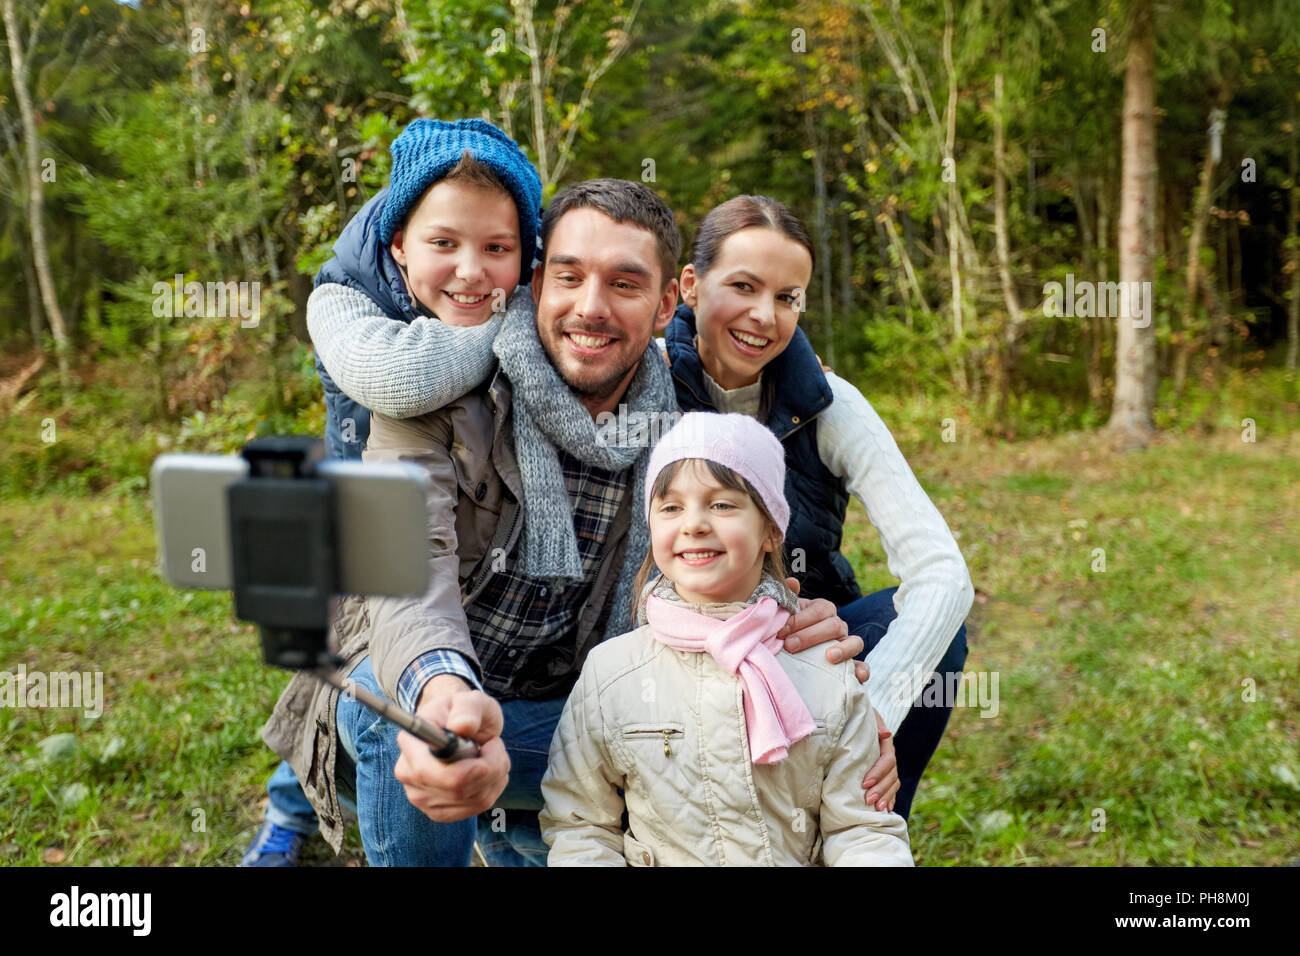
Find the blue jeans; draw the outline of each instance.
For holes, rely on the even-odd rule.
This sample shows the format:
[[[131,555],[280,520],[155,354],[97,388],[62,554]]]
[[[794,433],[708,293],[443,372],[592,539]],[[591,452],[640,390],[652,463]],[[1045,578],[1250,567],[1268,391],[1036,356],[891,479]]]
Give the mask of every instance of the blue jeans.
[[[303,792],[294,772],[288,762],[282,761],[268,782],[267,789],[269,800],[265,813],[266,821],[304,835],[312,835],[318,831],[318,821],[313,808]]]
[[[951,705],[941,693],[938,697],[947,706],[922,706],[914,704],[899,728],[892,728],[900,781],[900,787],[894,810],[907,819],[922,774],[937,748],[951,713]],[[849,633],[860,636],[864,640],[865,650],[857,659],[865,659],[866,654],[876,647],[897,615],[893,602],[897,588],[888,588],[863,597],[839,609],[839,616],[849,625]],[[967,656],[966,628],[963,623],[938,664],[930,682],[943,680],[945,674],[962,672]]]
[[[538,702],[514,697],[500,700],[504,716],[503,740],[511,761],[509,783],[493,808],[482,816],[452,823],[435,823],[410,804],[393,771],[400,753],[396,740],[400,728],[347,697],[339,697],[336,720],[341,746],[335,777],[342,803],[354,805],[368,862],[373,866],[468,866],[476,837],[489,866],[544,866],[548,850],[541,838],[538,814],[543,805],[540,783],[546,768],[550,743],[566,700],[565,696]],[[268,786],[267,820],[301,833],[313,833],[317,828],[315,815],[288,764],[281,764]],[[368,656],[349,675],[358,685],[382,695]]]

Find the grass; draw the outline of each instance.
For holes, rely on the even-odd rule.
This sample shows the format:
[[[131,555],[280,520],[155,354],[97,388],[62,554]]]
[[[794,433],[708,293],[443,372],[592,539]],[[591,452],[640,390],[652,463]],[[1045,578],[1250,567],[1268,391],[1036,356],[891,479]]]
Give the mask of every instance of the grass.
[[[260,820],[265,780],[276,761],[257,733],[286,681],[286,675],[263,666],[255,631],[232,618],[229,594],[177,591],[158,576],[149,504],[142,496],[98,496],[63,500],[52,497],[0,503],[0,587],[8,596],[0,613],[0,670],[104,672],[104,709],[97,720],[77,710],[0,708],[0,862],[30,864],[52,860],[81,865],[229,864],[237,861]],[[60,759],[44,759],[38,744],[54,734],[75,734],[77,748]]]
[[[976,708],[956,708],[943,744],[921,784],[910,822],[914,852],[925,863],[963,865],[1276,865],[1300,859],[1300,719],[1300,673],[1297,658],[1300,531],[1296,515],[1300,444],[1294,433],[1246,445],[1235,432],[1169,439],[1141,453],[1113,457],[1099,451],[1096,435],[1076,434],[1012,445],[930,446],[909,455],[915,469],[943,490],[934,500],[958,536],[977,588],[967,670],[999,673],[1000,707],[996,717],[982,718]],[[858,567],[882,569],[864,576],[864,588],[890,584],[876,535],[857,519],[847,545]]]
[[[958,537],[978,591],[970,621],[970,670],[999,674],[999,713],[983,719],[976,708],[958,708],[923,782],[910,821],[917,862],[928,865],[1279,865],[1300,858],[1300,440],[1293,405],[1269,398],[1266,389],[1239,382],[1240,389],[1142,453],[1108,454],[1098,433],[1075,433],[1006,444],[960,425],[959,441],[944,444],[939,421],[962,414],[909,398],[876,402],[911,464]],[[277,759],[260,742],[259,731],[287,677],[262,665],[256,633],[233,619],[228,593],[177,592],[156,572],[151,512],[138,477],[95,459],[95,436],[82,430],[75,455],[97,467],[96,483],[85,485],[57,469],[58,443],[42,451],[36,405],[10,418],[5,433],[25,437],[29,485],[41,494],[13,496],[25,482],[10,463],[7,498],[0,498],[0,671],[103,671],[106,703],[97,720],[71,710],[0,707],[0,864],[228,865],[237,861],[261,818],[264,784]],[[845,549],[867,590],[893,585],[877,536],[856,503],[850,513]],[[354,825],[337,860],[321,840],[310,843],[307,862],[322,865],[359,862],[361,853]],[[102,433],[113,430],[84,409],[73,409],[59,423],[75,436],[83,423]],[[142,429],[129,446],[147,464],[155,438]],[[48,756],[40,745],[56,734],[71,734],[75,745]],[[1242,442],[1237,420],[1250,415],[1258,424],[1257,442]]]

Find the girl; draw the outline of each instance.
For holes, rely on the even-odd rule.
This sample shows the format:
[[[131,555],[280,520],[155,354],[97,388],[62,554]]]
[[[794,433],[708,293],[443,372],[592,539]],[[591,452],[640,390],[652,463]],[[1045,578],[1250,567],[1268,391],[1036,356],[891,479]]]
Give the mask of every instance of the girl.
[[[564,710],[551,745],[541,823],[551,865],[913,865],[903,818],[865,805],[857,782],[879,755],[876,719],[852,669],[829,663],[816,647],[795,655],[782,652],[777,634],[798,603],[785,586],[781,542],[791,514],[782,492],[785,478],[784,450],[772,433],[747,415],[686,414],[651,453],[645,484],[651,549],[641,568],[637,618],[644,626],[593,648]]]
[[[897,775],[883,762],[866,773],[866,800],[881,808],[894,809],[889,789],[900,784],[896,809],[906,819],[921,775],[944,732],[951,706],[913,706],[931,673],[961,673],[966,658],[965,619],[974,598],[969,575],[953,535],[911,471],[883,421],[855,385],[824,370],[798,323],[814,268],[813,245],[803,224],[786,206],[765,196],[738,196],[716,207],[702,220],[680,278],[683,301],[665,335],[680,410],[743,413],[757,418],[782,442],[787,470],[785,493],[793,516],[784,542],[804,597],[832,600],[852,634],[862,637],[871,669],[870,687],[881,725],[895,732]],[[849,495],[859,499],[880,536],[890,571],[901,585],[864,596],[840,547]]]

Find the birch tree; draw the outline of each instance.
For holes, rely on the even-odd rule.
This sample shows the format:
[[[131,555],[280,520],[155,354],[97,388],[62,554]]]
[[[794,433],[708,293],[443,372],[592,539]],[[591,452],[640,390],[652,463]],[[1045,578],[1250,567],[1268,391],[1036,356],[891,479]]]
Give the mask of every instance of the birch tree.
[[[26,52],[36,48],[48,3],[42,4],[37,10],[24,38],[13,0],[2,0],[2,10],[8,46],[12,80],[21,120],[24,150],[22,171],[27,183],[28,217],[34,268],[46,317],[55,342],[61,391],[66,399],[71,387],[69,367],[70,342],[53,279],[45,230],[44,197],[40,143],[31,92],[31,62]]]

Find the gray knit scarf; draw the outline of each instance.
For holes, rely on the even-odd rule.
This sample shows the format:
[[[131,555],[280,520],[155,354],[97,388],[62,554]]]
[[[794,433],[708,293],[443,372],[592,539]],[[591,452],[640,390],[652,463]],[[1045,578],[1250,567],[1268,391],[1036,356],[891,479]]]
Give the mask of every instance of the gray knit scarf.
[[[583,580],[584,575],[574,528],[574,516],[557,447],[590,466],[618,473],[630,469],[631,517],[624,563],[618,581],[605,637],[616,636],[629,630],[632,590],[636,573],[650,545],[644,513],[644,482],[650,449],[648,440],[639,444],[619,445],[618,416],[599,428],[587,409],[560,376],[543,349],[537,330],[535,308],[531,299],[511,303],[493,348],[511,384],[515,446],[524,490],[524,525],[519,570],[532,578],[552,579],[560,587]],[[651,339],[623,399],[628,415],[676,412],[676,397],[670,374],[659,348]]]

